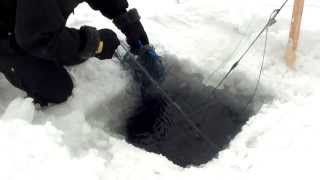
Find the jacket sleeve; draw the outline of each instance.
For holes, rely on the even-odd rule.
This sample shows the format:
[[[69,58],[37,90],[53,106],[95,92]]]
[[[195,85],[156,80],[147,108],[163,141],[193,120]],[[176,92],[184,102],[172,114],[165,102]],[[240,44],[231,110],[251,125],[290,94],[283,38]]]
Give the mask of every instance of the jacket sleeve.
[[[93,9],[98,10],[106,17],[110,19],[112,19],[126,12],[126,10],[128,7],[129,6],[127,0],[87,0],[87,2]]]
[[[33,56],[58,62],[66,65],[77,64],[83,61],[84,59],[94,55],[99,39],[98,31],[93,28],[86,27],[79,30],[65,27],[66,21],[56,0],[17,0],[15,34],[17,42],[22,48]]]

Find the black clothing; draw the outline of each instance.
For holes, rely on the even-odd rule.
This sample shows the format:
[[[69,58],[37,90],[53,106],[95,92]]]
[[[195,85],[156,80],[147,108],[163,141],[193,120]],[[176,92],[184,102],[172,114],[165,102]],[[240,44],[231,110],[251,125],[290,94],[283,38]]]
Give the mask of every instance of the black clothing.
[[[68,59],[81,58],[80,55],[85,50],[81,49],[82,44],[92,42],[87,42],[88,38],[81,37],[79,30],[65,27],[67,17],[78,3],[83,2],[80,0],[74,0],[68,3],[64,2],[68,0],[34,0],[30,1],[21,0],[17,0],[16,20],[15,33],[18,44],[32,55],[46,59],[60,62],[63,61],[68,61]],[[96,4],[100,5],[101,9],[104,9],[103,14],[107,14],[110,18],[116,13],[110,10],[114,5],[116,9],[120,9],[118,6],[122,7],[124,12],[127,7],[127,3],[120,3],[126,0],[117,0],[109,1],[115,4],[110,7],[109,2],[103,3],[97,3],[98,1],[91,0],[87,2],[95,7]],[[65,7],[62,10],[61,4]],[[120,6],[116,3],[113,2],[119,2]],[[101,8],[108,6],[109,8]],[[67,14],[63,12],[67,10]],[[91,36],[87,34],[86,37]]]
[[[4,31],[9,31],[14,29],[15,19],[15,15],[16,1],[14,0],[1,0],[0,3],[0,33]]]
[[[80,44],[80,49],[84,49],[83,50],[80,56],[81,57],[84,59],[87,59],[95,56],[98,45],[99,40],[100,42],[100,37],[99,33],[96,28],[88,26],[82,26],[80,29],[80,37],[85,40],[82,40],[87,43],[84,43]]]
[[[36,57],[31,56],[16,48],[12,41],[8,39],[0,39],[0,62],[1,60],[0,70],[5,76],[14,86],[27,92],[28,96],[34,98],[35,102],[37,102],[43,105],[47,104],[48,102],[55,103],[60,103],[65,101],[72,94],[73,84],[71,78],[63,66],[51,61],[40,59]]]
[[[112,19],[126,12],[126,10],[128,7],[129,6],[127,0],[85,0],[92,8],[96,10],[99,10],[104,16],[110,18],[108,19]],[[83,1],[85,1],[84,0],[80,0]],[[62,1],[64,0],[60,0]]]
[[[96,57],[102,60],[107,59],[113,58],[112,57],[113,55],[120,44],[120,43],[119,39],[118,39],[116,34],[111,30],[107,29],[101,29],[100,31],[99,29],[100,41],[104,42],[103,43],[103,45],[102,52],[101,52],[98,54],[96,54]]]
[[[137,55],[142,46],[145,46],[149,44],[148,36],[147,35],[145,31],[143,26],[140,21],[140,15],[139,15],[137,10],[135,9],[131,9],[131,10],[113,19],[114,24],[126,35],[127,41],[131,48],[131,52]]]
[[[71,59],[84,59],[88,57],[81,57],[82,53],[86,49],[81,49],[81,47],[86,47],[85,43],[90,43],[86,37],[90,37],[90,34],[85,37],[82,37],[83,33],[79,30],[72,28],[65,27],[68,16],[79,3],[84,2],[84,0],[31,0],[27,1],[23,0],[1,0],[0,9],[0,32],[6,32],[10,31],[15,33],[16,40],[20,47],[30,54],[36,57],[61,63],[66,63]],[[106,1],[102,0],[87,0],[86,2],[93,8],[96,10],[100,10],[106,17],[113,18],[125,12],[128,5],[127,0],[110,0]]]
[[[73,86],[72,81],[68,73],[63,67],[63,65],[73,65],[81,63],[94,54],[99,41],[96,37],[99,31],[82,27],[81,30],[65,27],[67,18],[78,4],[84,2],[83,0],[0,0],[0,72],[4,73],[7,78],[12,84],[21,89],[26,91],[28,95],[34,98],[39,102],[43,101],[57,103],[65,101],[71,94]],[[100,10],[102,14],[109,18],[113,18],[126,12],[128,5],[127,0],[85,0],[94,10]]]

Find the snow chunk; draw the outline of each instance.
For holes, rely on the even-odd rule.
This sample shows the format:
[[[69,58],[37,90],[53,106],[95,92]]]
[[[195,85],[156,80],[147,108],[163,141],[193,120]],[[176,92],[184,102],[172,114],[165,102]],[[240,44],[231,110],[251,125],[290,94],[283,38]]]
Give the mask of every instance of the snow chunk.
[[[29,122],[32,122],[33,118],[34,120],[35,107],[32,101],[34,100],[30,98],[16,98],[15,100],[11,102],[2,116],[1,119],[5,120],[16,119],[23,119]]]

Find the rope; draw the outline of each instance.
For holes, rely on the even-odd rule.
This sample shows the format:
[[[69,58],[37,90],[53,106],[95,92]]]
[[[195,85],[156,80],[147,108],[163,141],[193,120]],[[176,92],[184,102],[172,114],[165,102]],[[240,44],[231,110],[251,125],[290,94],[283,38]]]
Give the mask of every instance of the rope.
[[[230,70],[228,72],[221,80],[215,88],[216,89],[218,89],[224,82],[229,76],[232,72],[240,63],[247,54],[255,44],[257,41],[266,30],[270,27],[276,23],[276,18],[281,11],[284,7],[287,4],[288,0],[285,0],[285,1],[279,9],[275,9],[270,16],[267,23],[266,24],[249,46],[246,50],[240,57],[232,66]]]
[[[265,58],[267,47],[268,38],[269,28],[266,29],[265,40],[263,54],[263,56],[260,69],[259,72],[258,80],[256,84],[255,89],[252,96],[251,97],[247,103],[243,112],[246,112],[249,106],[253,101],[258,91],[258,89],[260,85],[262,74],[265,62]]]
[[[279,9],[277,9],[273,10],[273,11],[269,17],[268,21],[262,29],[250,44],[248,47],[240,57],[232,66],[230,69],[212,90],[212,95],[208,97],[210,98],[214,98],[219,100],[218,97],[219,96],[216,96],[217,89],[221,86],[230,75],[238,66],[242,61],[244,58],[256,43],[257,41],[267,29],[276,23],[276,18],[284,7],[287,4],[288,0],[285,0],[284,2]],[[197,113],[204,108],[208,108],[213,103],[209,103],[206,105],[204,104],[200,105],[200,108],[192,113],[192,115]]]
[[[249,37],[245,37],[241,38],[240,42],[239,40],[236,46],[233,50],[222,62],[215,70],[210,73],[206,79],[207,79],[207,81],[213,78],[219,70],[226,66],[226,64],[230,62],[236,53],[237,53],[245,39],[248,40],[249,40],[250,35]],[[253,23],[253,18],[252,18],[246,29],[246,33],[244,34],[250,34],[248,33],[250,28]]]

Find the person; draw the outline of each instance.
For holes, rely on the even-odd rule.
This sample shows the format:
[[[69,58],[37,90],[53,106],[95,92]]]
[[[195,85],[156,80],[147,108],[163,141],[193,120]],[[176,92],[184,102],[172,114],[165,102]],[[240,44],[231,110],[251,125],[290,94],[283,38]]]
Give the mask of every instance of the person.
[[[66,27],[66,21],[77,5],[83,2],[87,2],[94,10],[99,10],[106,17],[112,20],[116,27],[120,29],[125,35],[132,52],[136,53],[140,46],[149,44],[148,37],[141,23],[137,9],[132,9],[128,10],[128,4],[127,0],[27,0],[0,0],[0,70],[12,85],[25,91],[29,97],[33,98],[35,103],[45,106],[49,103],[61,103],[67,100],[72,93],[73,87],[72,79],[66,70],[64,66],[72,66],[82,63],[91,57],[96,57],[101,60],[113,58],[112,57],[120,43],[115,33],[109,29],[98,29],[88,26],[83,26],[79,29]]]

